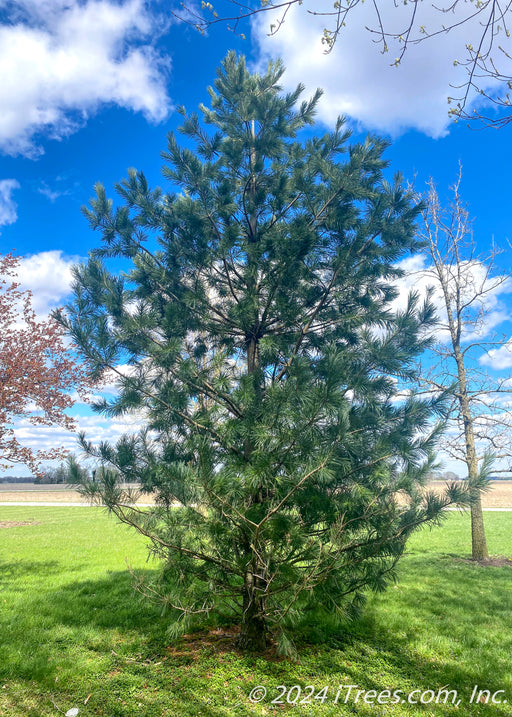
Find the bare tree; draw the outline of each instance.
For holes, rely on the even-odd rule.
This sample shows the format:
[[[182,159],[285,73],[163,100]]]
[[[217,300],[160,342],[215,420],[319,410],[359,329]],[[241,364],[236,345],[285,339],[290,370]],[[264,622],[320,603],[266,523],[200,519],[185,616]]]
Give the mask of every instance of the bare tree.
[[[399,65],[410,47],[440,35],[447,34],[464,25],[478,23],[479,29],[475,42],[467,41],[465,45],[466,56],[454,58],[454,63],[466,69],[466,81],[454,87],[454,96],[447,98],[451,105],[449,113],[454,119],[479,120],[485,125],[499,127],[512,122],[512,114],[504,113],[497,117],[487,116],[476,110],[469,110],[470,101],[476,93],[500,108],[512,107],[509,92],[512,87],[510,64],[512,60],[512,48],[506,47],[510,37],[509,22],[512,4],[507,0],[448,0],[426,3],[421,0],[393,1],[395,21],[392,26],[387,18],[388,8],[382,0],[372,0],[368,5],[368,14],[373,17],[365,28],[384,54],[393,50],[391,65]],[[302,11],[312,16],[319,16],[325,19],[322,41],[329,53],[343,33],[348,23],[357,22],[350,17],[365,0],[333,0],[331,10],[319,9],[317,0],[213,0],[213,2],[201,2],[200,6],[188,1],[180,2],[180,9],[170,11],[174,17],[193,26],[203,35],[216,24],[224,24],[237,35],[244,37],[245,22],[263,13],[271,13],[268,35],[274,35],[280,31],[291,9],[300,5]],[[502,87],[503,91],[492,93],[487,89],[490,80]],[[425,14],[430,11],[437,21],[430,23]]]
[[[477,255],[469,213],[460,196],[460,170],[450,203],[443,208],[433,181],[429,181],[422,218],[421,238],[425,241],[430,263],[427,269],[422,270],[423,281],[430,283],[440,310],[440,323],[437,330],[437,340],[422,373],[423,389],[428,392],[450,392],[451,402],[443,449],[453,458],[466,464],[469,484],[478,485],[482,472],[488,474],[491,466],[493,472],[512,473],[512,447],[510,439],[512,424],[509,400],[511,389],[509,379],[492,377],[481,362],[488,352],[507,343],[505,337],[497,336],[494,329],[503,318],[497,297],[499,293],[511,290],[509,275],[497,270],[496,259],[501,252],[493,245],[484,256]],[[485,560],[488,556],[481,501],[481,488],[476,488],[471,509],[472,553],[474,559]]]

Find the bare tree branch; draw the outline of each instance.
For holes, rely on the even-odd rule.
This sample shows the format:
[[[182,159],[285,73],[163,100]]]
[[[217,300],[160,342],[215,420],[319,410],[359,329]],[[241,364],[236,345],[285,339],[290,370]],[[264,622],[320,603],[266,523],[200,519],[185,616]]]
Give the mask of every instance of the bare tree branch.
[[[508,110],[511,106],[512,76],[509,69],[512,58],[512,48],[505,47],[510,37],[509,22],[512,0],[504,2],[497,0],[445,0],[439,3],[413,0],[403,3],[394,2],[393,24],[383,11],[388,9],[382,0],[372,0],[363,21],[372,41],[380,47],[382,53],[387,53],[392,45],[397,47],[396,56],[391,65],[398,66],[404,61],[409,48],[430,39],[448,34],[462,27],[478,24],[479,34],[475,46],[468,40],[465,46],[466,56],[452,58],[453,62],[466,70],[466,80],[454,88],[457,94],[447,100],[452,104],[448,114],[455,120],[480,121],[483,126],[502,127],[512,121],[512,115],[508,112],[497,117],[487,116],[478,109],[470,109],[471,102],[478,96],[500,108]],[[332,0],[332,9],[320,10],[315,0],[249,0],[245,2],[238,0],[213,0],[213,2],[201,2],[200,7],[191,2],[180,2],[180,9],[168,11],[177,19],[194,27],[203,35],[217,25],[223,25],[245,40],[243,30],[252,18],[269,14],[268,36],[276,35],[283,27],[289,12],[297,6],[301,12],[325,19],[322,40],[326,53],[330,53],[348,25],[360,21],[354,12],[365,0]],[[422,17],[430,10],[437,19],[437,23],[422,22]],[[494,93],[487,89],[491,82],[504,88]]]
[[[421,389],[427,393],[451,390],[454,399],[448,407],[447,428],[442,446],[446,454],[466,464],[469,483],[477,484],[482,466],[487,465],[491,454],[495,461],[508,461],[509,466],[499,465],[498,469],[512,472],[512,447],[510,439],[512,416],[509,407],[499,400],[499,395],[507,390],[506,379],[497,379],[478,367],[478,358],[491,347],[506,345],[506,340],[491,336],[486,322],[496,302],[496,292],[504,288],[509,279],[508,274],[496,274],[496,259],[500,252],[494,244],[485,256],[477,257],[469,213],[460,196],[461,168],[453,189],[453,199],[445,209],[442,205],[432,179],[428,184],[419,237],[424,240],[431,265],[426,273],[434,281],[434,290],[442,312],[446,316],[447,332],[439,337],[421,371]],[[479,493],[472,507],[473,558],[486,558],[487,552]],[[476,356],[472,353],[473,348],[479,352]]]

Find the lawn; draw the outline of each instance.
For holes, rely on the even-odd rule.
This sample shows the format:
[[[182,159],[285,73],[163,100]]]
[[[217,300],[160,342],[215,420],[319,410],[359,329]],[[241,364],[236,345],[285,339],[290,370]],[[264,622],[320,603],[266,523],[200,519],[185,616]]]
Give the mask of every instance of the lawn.
[[[342,630],[314,623],[299,644],[300,661],[240,655],[233,648],[228,629],[211,629],[173,644],[166,633],[166,617],[133,593],[126,558],[134,569],[153,569],[146,561],[145,541],[97,508],[0,507],[0,531],[0,713],[6,717],[55,717],[76,706],[80,716],[129,717],[269,715],[286,713],[324,715],[512,715],[512,567],[482,567],[466,562],[470,548],[469,516],[452,513],[442,527],[416,533],[401,564],[399,585],[371,598],[363,618]],[[487,513],[488,544],[492,553],[512,556],[512,513]],[[500,703],[469,702],[475,685],[491,692]],[[268,689],[267,697],[257,704],[250,703],[249,692],[260,684]],[[453,695],[434,703],[439,689],[456,690],[458,705],[452,704]],[[383,690],[401,690],[398,704]],[[408,704],[407,695],[416,690],[410,698],[431,704]],[[356,688],[347,695],[349,684],[364,690],[356,700]],[[295,706],[286,704],[286,698],[304,702]],[[282,704],[270,704],[283,691]]]

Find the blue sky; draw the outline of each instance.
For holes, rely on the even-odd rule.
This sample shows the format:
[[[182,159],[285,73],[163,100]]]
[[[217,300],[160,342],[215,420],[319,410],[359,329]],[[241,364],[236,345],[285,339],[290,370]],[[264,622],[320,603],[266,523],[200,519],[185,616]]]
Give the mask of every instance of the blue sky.
[[[0,0],[0,254],[14,249],[25,258],[20,278],[34,293],[35,306],[40,316],[67,299],[71,263],[97,244],[98,238],[89,229],[79,209],[92,195],[93,184],[100,180],[112,196],[112,185],[124,177],[128,166],[143,170],[151,184],[162,184],[160,152],[166,148],[166,133],[181,123],[175,107],[182,104],[190,111],[209,99],[205,88],[214,81],[215,70],[229,48],[243,52],[255,68],[271,57],[282,56],[289,70],[286,77],[290,87],[303,80],[309,92],[320,85],[326,91],[317,117],[322,132],[340,113],[346,114],[356,141],[370,131],[390,136],[393,143],[388,152],[392,172],[399,170],[421,190],[431,175],[443,197],[457,176],[459,160],[463,168],[462,195],[469,206],[478,244],[484,252],[492,237],[505,247],[512,234],[509,169],[512,164],[512,128],[476,130],[448,120],[449,84],[463,77],[453,62],[467,38],[476,32],[474,25],[411,49],[399,68],[390,67],[390,57],[381,54],[364,28],[367,19],[362,6],[332,52],[325,56],[320,41],[323,22],[300,9],[291,13],[277,36],[267,37],[270,17],[261,15],[256,23],[244,25],[245,40],[219,25],[202,38],[193,28],[173,20],[166,11],[170,3],[135,0]],[[38,431],[21,425],[20,436],[36,447],[61,440],[74,449],[74,438],[52,429]],[[82,405],[74,410],[93,439],[115,435],[124,430],[90,416]],[[487,367],[505,376],[512,363],[505,359]],[[503,271],[510,267],[510,249],[500,259]],[[512,298],[504,294],[499,297],[507,314]],[[318,0],[316,7],[333,5],[329,0]],[[509,333],[508,318],[502,326]],[[219,12],[227,4],[219,1]]]

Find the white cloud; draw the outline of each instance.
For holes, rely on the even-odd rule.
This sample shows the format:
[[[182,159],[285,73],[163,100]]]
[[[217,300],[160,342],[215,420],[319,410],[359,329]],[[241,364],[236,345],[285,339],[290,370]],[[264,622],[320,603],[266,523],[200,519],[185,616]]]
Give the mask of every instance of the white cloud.
[[[512,339],[496,349],[491,349],[481,357],[480,362],[482,364],[490,367],[496,370],[504,370],[512,367]]]
[[[105,372],[101,381],[100,386],[102,394],[117,395],[119,392],[119,383],[121,376],[126,377],[131,377],[137,375],[137,367],[129,364],[118,364],[115,371],[110,369]]]
[[[15,426],[15,435],[19,442],[35,451],[51,449],[62,446],[72,453],[79,453],[80,451],[76,434],[56,425],[34,425],[27,419],[20,419]],[[103,441],[114,443],[120,439],[123,434],[137,433],[141,427],[141,415],[129,415],[113,419],[100,416],[96,415],[83,416],[75,415],[77,432],[85,431],[88,440],[96,445]],[[30,473],[27,468],[21,466],[17,469],[10,469],[7,473],[23,475]]]
[[[61,306],[70,292],[72,280],[71,267],[81,259],[75,256],[64,256],[61,250],[53,250],[38,253],[21,259],[17,274],[17,279],[20,283],[23,290],[30,290],[33,295],[33,307],[37,315],[41,317],[47,316],[51,310]]]
[[[344,114],[361,123],[366,128],[396,135],[412,127],[434,137],[443,136],[449,124],[447,97],[458,93],[450,85],[461,85],[468,75],[463,67],[454,65],[454,60],[464,58],[467,53],[465,46],[469,41],[476,45],[482,29],[478,21],[472,21],[439,36],[409,47],[400,67],[391,66],[400,51],[400,44],[383,54],[380,45],[375,42],[377,36],[366,29],[377,25],[373,3],[359,3],[348,15],[346,24],[330,54],[325,54],[326,47],[321,41],[324,28],[334,20],[321,14],[333,10],[333,0],[316,0],[313,6],[318,15],[307,14],[307,5],[295,6],[288,12],[284,23],[275,35],[268,37],[271,16],[267,13],[259,14],[253,25],[262,60],[281,56],[288,70],[283,80],[288,88],[303,82],[310,93],[319,86],[326,91],[319,108],[319,118],[331,126],[339,114]],[[457,19],[457,12],[468,13],[467,3],[457,4],[453,13],[443,16],[428,3],[387,3],[379,3],[383,25],[390,32],[400,32],[407,24],[413,5],[417,9],[416,29],[423,25],[430,29]],[[506,46],[507,40],[500,35],[499,41]]]
[[[42,132],[54,138],[60,138],[72,132],[103,104],[110,103],[144,114],[150,121],[162,121],[170,111],[170,101],[166,91],[164,63],[150,44],[141,44],[144,39],[156,32],[156,20],[150,13],[143,0],[128,0],[120,4],[109,0],[21,0],[15,4],[0,0],[0,8],[6,7],[10,22],[0,26],[0,149],[11,154],[36,155],[42,151],[33,136]]]
[[[512,293],[512,281],[500,276],[488,277],[488,268],[481,261],[473,260],[469,262],[461,262],[461,274],[463,278],[461,286],[462,300],[467,300],[480,290],[486,292],[464,312],[465,325],[462,338],[463,343],[482,340],[489,336],[498,326],[510,319],[510,313],[503,299],[503,295]],[[449,341],[448,322],[445,301],[438,282],[425,254],[416,254],[401,261],[398,265],[406,274],[395,283],[400,294],[394,302],[394,309],[405,309],[408,293],[416,290],[422,298],[426,297],[428,287],[435,289],[431,299],[435,306],[440,323],[436,330],[436,339],[443,343]]]
[[[62,196],[70,195],[70,190],[64,190],[52,189],[46,182],[42,182],[40,187],[37,188],[37,191],[48,199],[52,203]]]
[[[17,219],[17,215],[16,210],[17,206],[12,197],[12,192],[20,187],[19,183],[13,179],[0,180],[0,226],[14,223]]]

